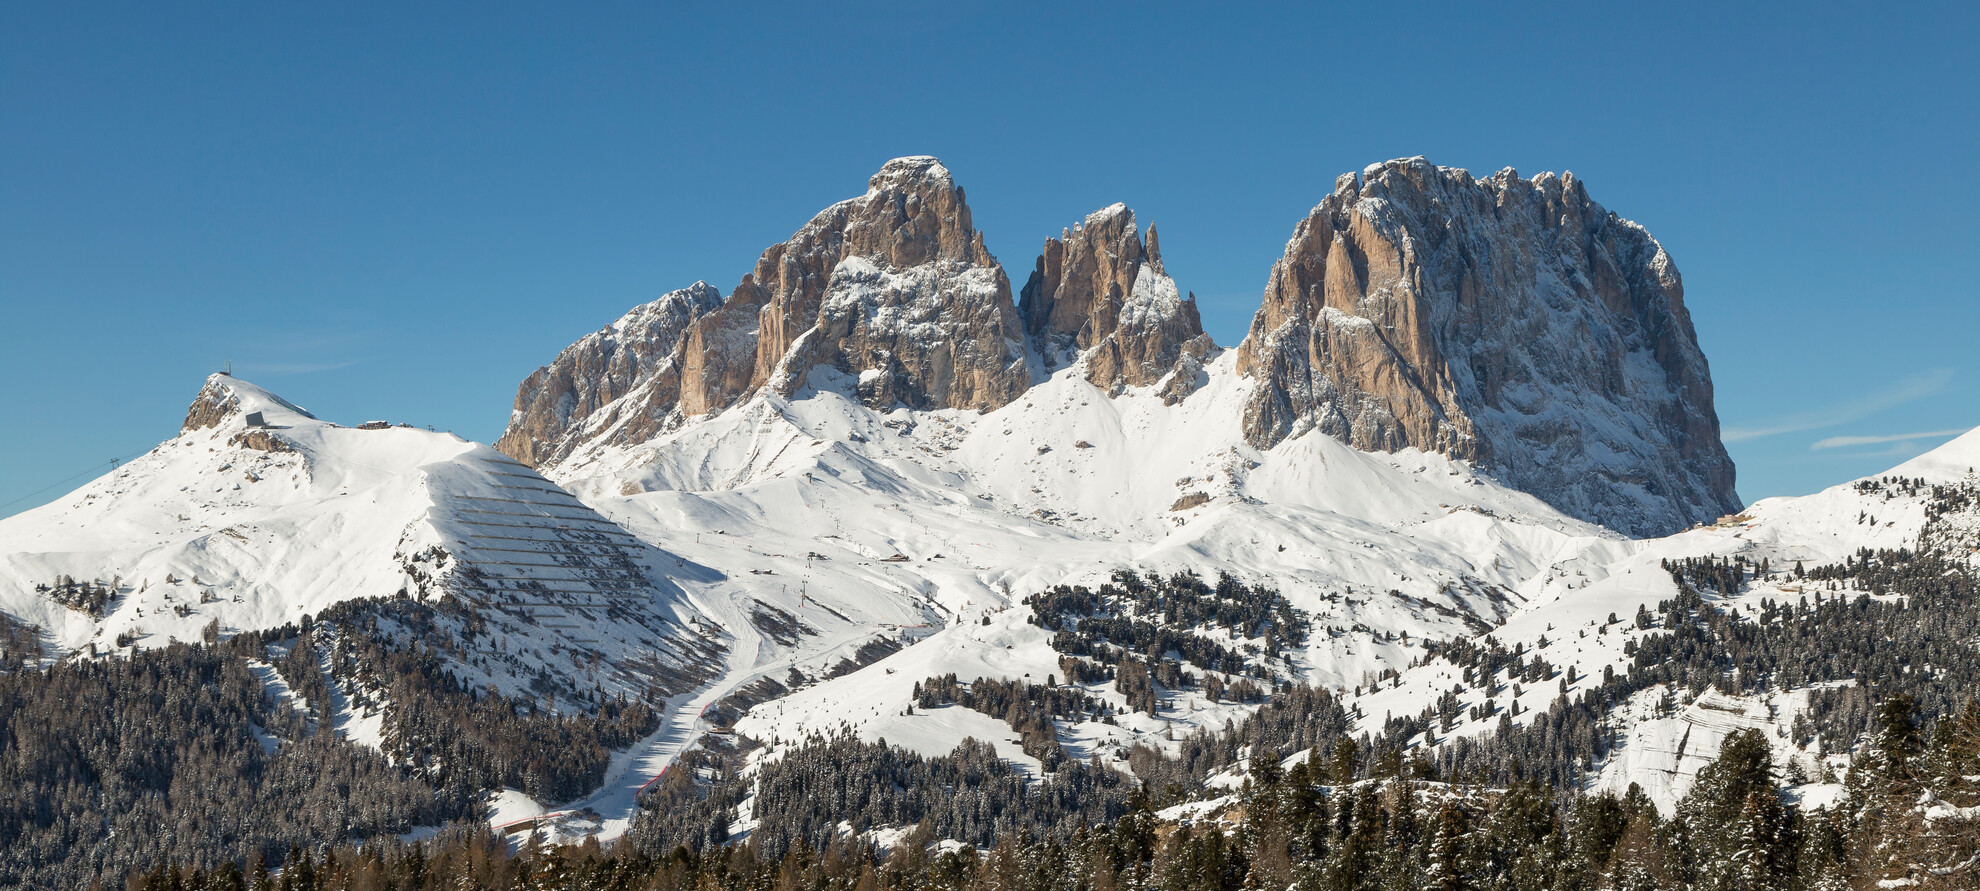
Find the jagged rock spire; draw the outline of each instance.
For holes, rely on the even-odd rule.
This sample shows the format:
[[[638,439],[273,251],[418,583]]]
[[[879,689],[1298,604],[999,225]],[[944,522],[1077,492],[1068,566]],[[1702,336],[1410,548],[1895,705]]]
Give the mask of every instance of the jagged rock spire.
[[[1192,389],[1202,360],[1214,347],[1204,333],[1193,295],[1184,300],[1162,268],[1158,241],[1152,226],[1144,243],[1132,210],[1118,203],[1090,214],[1080,225],[1046,241],[1031,276],[1021,292],[1019,307],[1028,334],[1050,367],[1072,352],[1085,357],[1088,381],[1116,393],[1123,387],[1155,384],[1187,364],[1188,387],[1176,387],[1178,399]]]
[[[891,160],[871,178],[867,193],[826,209],[784,243],[768,249],[723,306],[691,329],[681,408],[688,415],[717,411],[765,387],[788,394],[803,386],[811,369],[826,364],[863,380],[862,398],[878,407],[895,402],[917,408],[994,408],[1012,400],[1029,384],[1023,354],[1009,345],[1021,343],[1007,277],[974,229],[965,196],[945,166],[930,156]]]
[[[1007,276],[973,227],[964,192],[935,157],[907,157],[889,161],[871,178],[865,194],[825,208],[788,240],[764,250],[753,269],[725,299],[703,284],[668,295],[574,346],[522,384],[509,428],[497,445],[506,453],[532,464],[562,458],[578,440],[643,441],[685,418],[718,412],[764,389],[790,396],[805,386],[815,368],[832,367],[858,382],[858,396],[873,407],[993,409],[1014,399],[1030,384],[1023,342]]]

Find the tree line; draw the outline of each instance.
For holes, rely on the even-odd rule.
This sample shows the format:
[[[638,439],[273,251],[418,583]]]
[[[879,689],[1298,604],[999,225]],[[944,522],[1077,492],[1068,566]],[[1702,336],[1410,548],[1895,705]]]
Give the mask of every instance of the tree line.
[[[1137,787],[1123,799],[1117,815],[1048,829],[1015,821],[986,842],[944,845],[943,814],[891,813],[906,830],[884,849],[864,830],[870,796],[840,785],[812,792],[854,818],[848,830],[816,824],[817,840],[799,844],[762,828],[738,844],[660,847],[635,837],[606,851],[594,841],[572,846],[526,845],[514,855],[498,840],[463,828],[427,842],[293,850],[275,875],[264,861],[207,868],[157,868],[130,876],[130,891],[365,891],[473,888],[608,891],[1105,891],[1489,891],[1842,891],[1855,888],[1967,889],[1980,877],[1980,705],[1923,729],[1901,696],[1882,708],[1877,739],[1859,758],[1845,800],[1835,808],[1807,812],[1781,799],[1768,744],[1758,731],[1734,732],[1669,818],[1633,786],[1624,794],[1563,794],[1531,778],[1497,788],[1390,778],[1337,784],[1330,768],[1309,758],[1283,767],[1277,751],[1260,751],[1222,810],[1192,819],[1163,818]],[[871,756],[841,736],[812,742],[831,763]],[[764,781],[778,797],[803,794],[782,775]]]

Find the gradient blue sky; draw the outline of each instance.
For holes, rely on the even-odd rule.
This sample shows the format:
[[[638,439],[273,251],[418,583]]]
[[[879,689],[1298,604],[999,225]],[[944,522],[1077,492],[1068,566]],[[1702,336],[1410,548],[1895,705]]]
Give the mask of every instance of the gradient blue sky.
[[[10,4],[0,11],[0,362],[7,410],[0,426],[0,503],[170,437],[203,376],[223,363],[333,420],[388,418],[494,439],[521,379],[571,341],[639,303],[700,278],[730,289],[758,255],[895,155],[938,154],[964,184],[987,243],[1021,283],[1043,238],[1101,205],[1124,200],[1161,229],[1168,269],[1202,301],[1206,326],[1226,346],[1240,339],[1291,228],[1344,171],[1409,154],[1473,170],[1574,170],[1605,206],[1648,227],[1677,259],[1746,499],[1800,493],[1885,468],[1980,421],[1975,264],[1980,180],[1980,21],[1966,4],[1875,7],[1610,4],[1257,8],[1220,5],[827,4],[775,7],[549,4]],[[12,514],[61,490],[0,507]]]

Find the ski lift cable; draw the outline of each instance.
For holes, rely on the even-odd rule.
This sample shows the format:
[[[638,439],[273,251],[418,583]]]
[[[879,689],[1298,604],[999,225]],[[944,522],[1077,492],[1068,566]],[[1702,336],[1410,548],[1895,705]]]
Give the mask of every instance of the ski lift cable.
[[[0,503],[0,511],[91,474],[96,473],[101,469],[106,467],[114,469],[130,459],[126,456],[114,458],[99,462],[82,471],[4,503]]]

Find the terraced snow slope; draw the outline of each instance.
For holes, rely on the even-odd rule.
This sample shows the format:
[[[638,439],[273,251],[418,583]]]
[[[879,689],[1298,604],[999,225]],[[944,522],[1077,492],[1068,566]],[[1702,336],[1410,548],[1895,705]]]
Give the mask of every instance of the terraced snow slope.
[[[642,542],[533,471],[483,445],[410,427],[359,429],[321,421],[256,385],[217,374],[202,388],[181,434],[55,503],[0,521],[0,610],[43,628],[56,655],[163,646],[170,640],[198,640],[211,622],[223,636],[290,623],[352,599],[404,597],[450,607],[436,612],[436,625],[456,635],[451,670],[478,688],[534,698],[538,674],[548,671],[566,685],[682,702],[726,666],[724,656],[740,639],[697,607],[688,588],[721,576]],[[351,738],[377,746],[379,713],[339,710],[327,723]],[[58,597],[68,579],[105,594],[101,602]],[[491,634],[458,634],[470,620]]]

